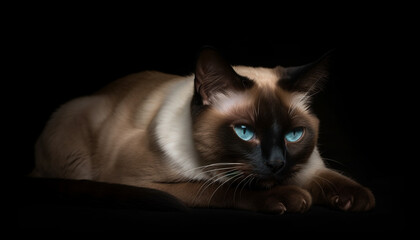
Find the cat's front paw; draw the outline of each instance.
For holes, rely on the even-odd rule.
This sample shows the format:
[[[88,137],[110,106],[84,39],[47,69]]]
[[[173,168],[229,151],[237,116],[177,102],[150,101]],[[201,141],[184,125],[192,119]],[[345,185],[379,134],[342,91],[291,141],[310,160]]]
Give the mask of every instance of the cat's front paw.
[[[375,198],[370,190],[353,180],[339,173],[329,169],[325,169],[317,174],[306,188],[310,191],[315,204],[327,205],[333,208],[345,211],[367,211],[371,209],[375,206]]]
[[[342,186],[332,193],[330,193],[329,200],[330,205],[335,208],[346,211],[367,211],[371,209],[375,206],[375,198],[371,191],[367,188],[360,185],[350,185],[348,186]]]
[[[298,212],[302,213],[308,210],[312,204],[312,200],[311,196],[309,192],[299,187],[295,186],[277,186],[270,190],[265,194],[263,196],[260,203],[256,203],[259,205],[258,208],[259,211],[274,213],[282,214],[285,212]]]

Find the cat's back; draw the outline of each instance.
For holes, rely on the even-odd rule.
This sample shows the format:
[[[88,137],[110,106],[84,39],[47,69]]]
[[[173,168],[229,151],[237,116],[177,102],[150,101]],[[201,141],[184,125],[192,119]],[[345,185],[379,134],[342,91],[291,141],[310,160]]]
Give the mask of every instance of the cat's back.
[[[163,105],[168,104],[168,98],[176,92],[177,95],[183,95],[183,89],[185,89],[188,94],[192,91],[193,76],[181,76],[155,71],[146,71],[138,73],[132,74],[111,83],[103,88],[94,95],[99,96],[105,96],[108,102],[112,103],[113,112],[119,112],[121,120],[121,113],[128,122],[128,124],[138,129],[146,129],[156,115],[162,108]]]
[[[104,87],[93,95],[101,95],[109,97],[114,101],[121,100],[125,98],[135,96],[136,100],[140,95],[145,97],[150,93],[157,89],[161,88],[165,84],[169,83],[175,79],[181,78],[181,76],[174,75],[161,72],[157,71],[142,71],[142,72],[131,74],[112,82]]]

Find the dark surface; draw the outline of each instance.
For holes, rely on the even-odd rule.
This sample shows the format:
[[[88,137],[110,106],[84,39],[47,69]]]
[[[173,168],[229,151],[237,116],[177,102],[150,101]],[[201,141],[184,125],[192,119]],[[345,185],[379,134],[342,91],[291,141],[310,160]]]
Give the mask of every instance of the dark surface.
[[[358,231],[371,230],[381,232],[405,232],[405,206],[402,202],[405,191],[405,176],[394,152],[392,124],[393,89],[385,82],[392,80],[388,70],[392,68],[390,49],[378,46],[374,40],[331,45],[303,44],[282,44],[275,40],[254,39],[246,41],[206,38],[185,38],[176,41],[146,36],[134,39],[126,37],[117,41],[109,41],[102,37],[77,37],[61,32],[55,35],[54,41],[47,41],[51,35],[41,31],[39,36],[24,47],[22,62],[25,71],[19,71],[17,85],[21,96],[27,100],[15,109],[25,109],[17,112],[14,119],[25,137],[19,139],[19,148],[13,149],[18,160],[14,174],[23,180],[18,186],[18,226],[25,228],[56,228],[66,230],[117,230],[122,228],[134,230],[158,230],[213,231],[226,229],[245,231],[330,231]],[[305,64],[316,59],[331,49],[335,49],[336,58],[331,79],[326,83],[324,91],[318,94],[314,102],[314,110],[321,120],[320,149],[330,166],[340,170],[372,189],[377,199],[377,207],[369,213],[344,213],[315,206],[307,213],[276,216],[242,211],[215,209],[197,209],[186,211],[164,209],[165,204],[124,205],[118,200],[91,200],[80,197],[77,201],[59,193],[60,186],[23,178],[33,168],[33,145],[50,115],[61,104],[75,97],[92,93],[111,81],[128,74],[151,69],[183,75],[193,71],[195,58],[200,47],[207,44],[212,45],[219,49],[232,64],[272,67],[276,65],[288,66]]]
[[[170,232],[184,231],[189,232],[222,232],[229,233],[239,231],[243,233],[255,233],[263,231],[267,234],[271,233],[296,231],[305,232],[354,232],[365,231],[399,233],[404,229],[405,222],[404,217],[392,201],[392,196],[377,194],[377,207],[374,211],[359,213],[345,213],[314,205],[308,212],[301,214],[287,213],[283,215],[273,215],[239,210],[221,209],[187,209],[180,202],[169,195],[153,190],[113,184],[97,183],[86,181],[65,180],[59,179],[25,179],[20,186],[20,191],[18,205],[18,223],[20,228],[31,229],[52,229],[66,231],[116,231],[127,230],[131,231]]]

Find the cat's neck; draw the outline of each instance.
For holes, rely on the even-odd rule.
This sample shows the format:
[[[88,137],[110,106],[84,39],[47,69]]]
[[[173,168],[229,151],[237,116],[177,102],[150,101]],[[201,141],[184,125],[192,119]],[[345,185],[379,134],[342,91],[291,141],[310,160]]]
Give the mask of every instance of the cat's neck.
[[[171,167],[173,169],[179,173],[181,177],[189,179],[200,179],[204,177],[197,168],[199,167],[198,156],[194,145],[192,133],[192,124],[190,108],[192,98],[194,90],[194,76],[189,76],[181,80],[173,83],[171,90],[167,95],[158,112],[155,119],[155,125],[154,132],[158,145],[162,149],[166,159]]]

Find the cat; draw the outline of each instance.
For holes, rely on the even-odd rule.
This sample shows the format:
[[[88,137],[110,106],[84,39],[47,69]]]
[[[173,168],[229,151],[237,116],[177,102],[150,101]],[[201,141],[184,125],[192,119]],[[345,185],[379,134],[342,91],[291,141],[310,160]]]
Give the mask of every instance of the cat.
[[[317,148],[319,120],[310,109],[311,99],[318,91],[329,72],[330,53],[316,61],[302,66],[265,68],[261,67],[231,66],[219,52],[212,48],[204,48],[199,52],[194,73],[188,76],[180,76],[154,71],[146,71],[130,75],[111,83],[92,95],[74,99],[60,107],[51,117],[36,143],[35,150],[35,168],[31,175],[35,177],[81,179],[155,189],[171,194],[189,207],[234,208],[269,213],[306,212],[314,203],[345,211],[366,211],[375,207],[375,198],[371,191],[354,180],[326,167]]]

